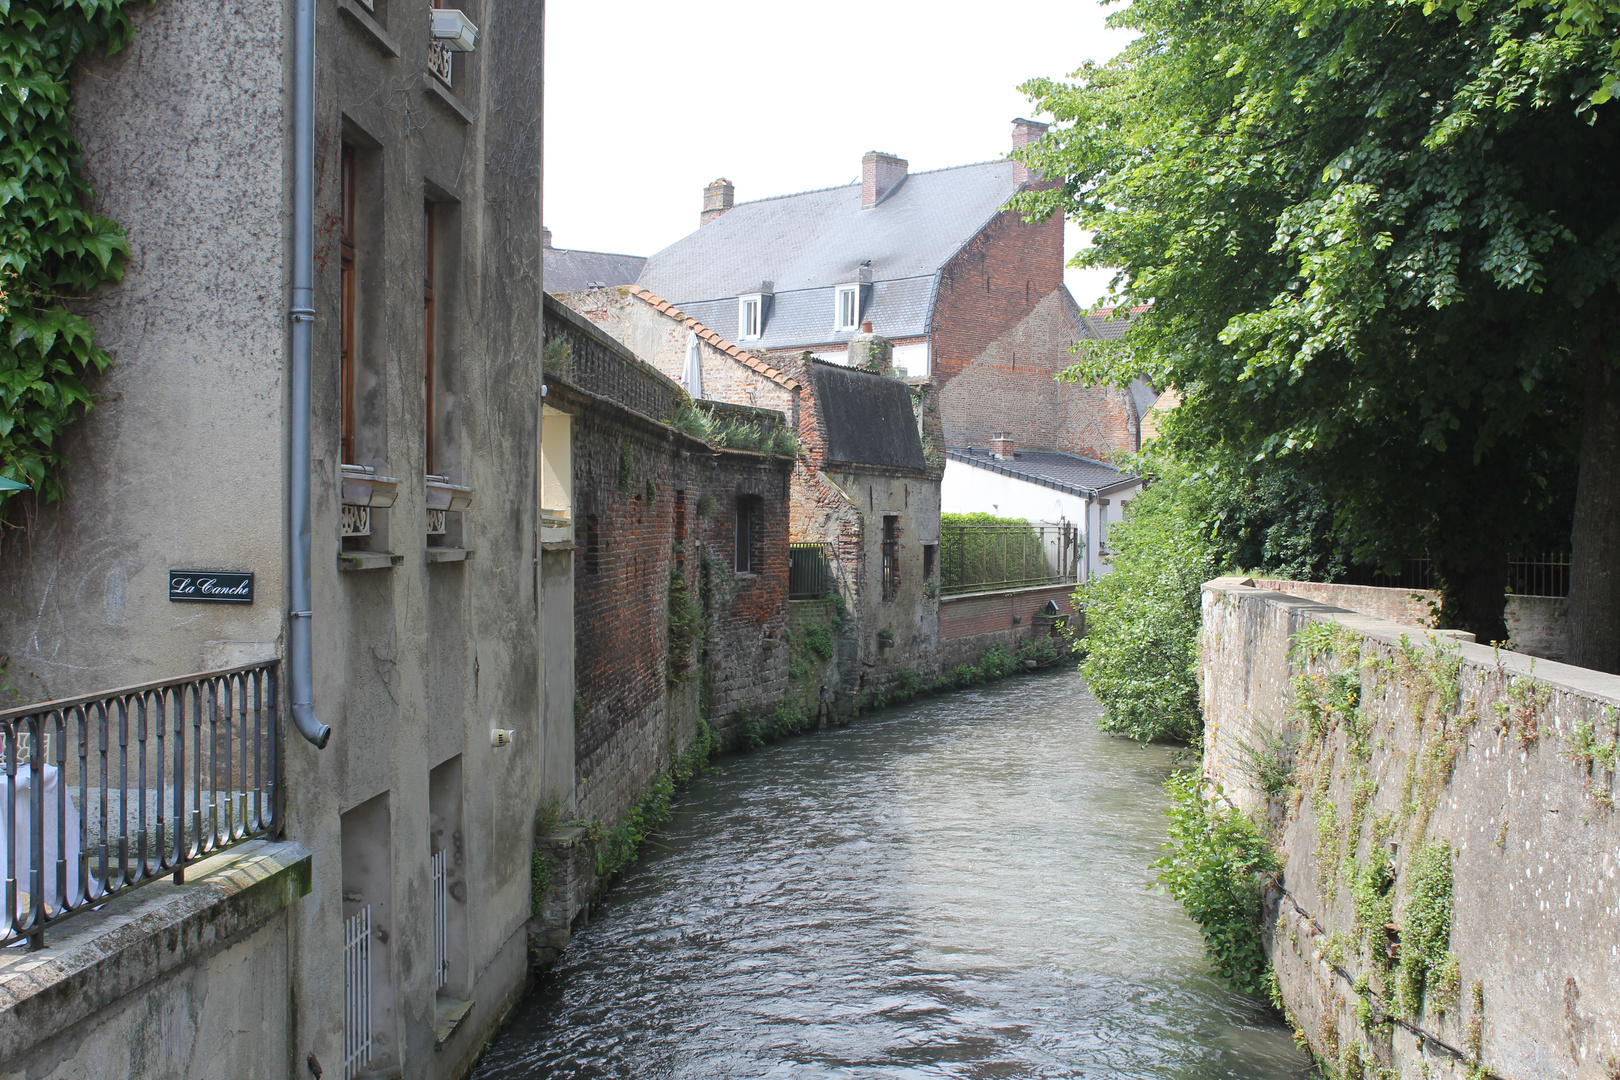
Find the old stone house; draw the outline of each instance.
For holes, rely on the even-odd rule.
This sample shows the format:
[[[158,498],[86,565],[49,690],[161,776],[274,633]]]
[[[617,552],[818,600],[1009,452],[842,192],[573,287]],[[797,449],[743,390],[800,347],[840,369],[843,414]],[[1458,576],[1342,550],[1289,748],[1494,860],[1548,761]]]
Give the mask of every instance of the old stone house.
[[[798,599],[809,600],[834,592],[844,605],[843,646],[826,705],[844,713],[909,670],[920,679],[937,673],[939,604],[935,558],[939,541],[941,453],[938,417],[927,380],[912,383],[893,377],[890,343],[872,334],[854,336],[853,344],[883,357],[883,362],[853,367],[801,355],[764,358],[728,340],[677,307],[641,288],[618,288],[566,294],[557,297],[671,378],[677,378],[699,400],[775,410],[789,419],[801,446],[792,476],[791,538],[805,574]]]
[[[128,273],[78,304],[115,363],[92,387],[98,406],[69,439],[65,498],[34,506],[0,549],[0,650],[20,702],[0,722],[24,789],[52,789],[84,816],[39,816],[23,792],[9,813],[73,871],[53,882],[20,844],[22,896],[5,917],[6,956],[0,959],[3,1076],[254,1077],[460,1077],[525,987],[532,814],[548,792],[572,796],[573,760],[550,753],[538,565],[541,374],[541,2],[469,0],[461,11],[393,0],[301,0],[296,4],[172,3],[128,6],[137,36],[123,52],[84,61],[74,78],[75,128],[98,208],[128,230]]]

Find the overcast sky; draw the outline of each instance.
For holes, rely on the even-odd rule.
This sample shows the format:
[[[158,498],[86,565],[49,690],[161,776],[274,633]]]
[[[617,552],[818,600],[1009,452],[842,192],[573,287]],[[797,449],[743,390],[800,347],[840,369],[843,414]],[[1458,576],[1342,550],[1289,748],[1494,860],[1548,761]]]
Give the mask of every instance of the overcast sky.
[[[915,172],[1000,158],[1009,150],[1013,117],[1037,117],[1016,86],[1034,76],[1065,77],[1087,59],[1105,60],[1125,45],[1126,36],[1103,25],[1108,8],[1092,0],[1005,0],[993,4],[910,0],[818,0],[812,3],[697,4],[678,0],[553,0],[547,5],[545,217],[557,247],[651,255],[697,227],[703,186],[719,176],[732,180],[738,202],[849,183],[859,178],[861,154],[871,149],[897,153]],[[1069,271],[1068,282],[1078,301],[1088,305],[1105,290],[1107,273]],[[1066,255],[1072,255],[1081,235],[1070,225]]]

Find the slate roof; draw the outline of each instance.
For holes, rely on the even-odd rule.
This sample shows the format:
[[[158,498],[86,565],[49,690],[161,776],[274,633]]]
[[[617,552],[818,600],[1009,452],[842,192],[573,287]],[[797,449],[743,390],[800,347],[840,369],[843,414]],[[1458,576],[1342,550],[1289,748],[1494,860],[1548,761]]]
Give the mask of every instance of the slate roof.
[[[843,343],[854,333],[835,331],[833,286],[855,282],[864,263],[870,263],[873,289],[863,313],[885,337],[902,338],[926,334],[937,274],[950,258],[998,213],[1020,186],[1017,162],[1005,160],[910,174],[873,209],[861,210],[861,183],[743,203],[649,258],[635,284],[670,300],[699,320],[732,338],[738,337],[736,296],[759,291],[763,282],[774,282],[774,296],[758,346],[765,349]]]
[[[910,392],[904,383],[876,373],[813,360],[806,365],[806,376],[812,381],[825,424],[826,436],[825,461],[830,462],[876,465],[925,471],[927,465],[911,403]]]
[[[554,294],[582,291],[593,285],[606,287],[628,285],[634,282],[648,259],[639,256],[546,247],[544,251],[544,284],[546,292]]]
[[[1139,483],[1141,478],[1109,464],[1066,453],[1051,451],[1017,451],[1012,461],[997,460],[987,449],[967,447],[951,447],[946,450],[947,458],[1004,475],[1078,496],[1091,495]]]

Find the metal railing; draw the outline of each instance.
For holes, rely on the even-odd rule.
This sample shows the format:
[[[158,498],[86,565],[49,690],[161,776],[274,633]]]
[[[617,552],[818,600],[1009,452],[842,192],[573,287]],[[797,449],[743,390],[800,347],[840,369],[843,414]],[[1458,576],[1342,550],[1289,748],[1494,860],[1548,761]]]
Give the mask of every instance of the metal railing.
[[[440,850],[431,856],[431,888],[433,903],[433,928],[437,971],[435,989],[442,989],[448,981],[448,850]]]
[[[797,542],[789,544],[789,600],[819,599],[827,595],[833,584],[830,571],[831,559],[831,545],[823,542]]]
[[[1570,557],[1566,554],[1551,554],[1538,558],[1510,559],[1507,564],[1507,586],[1513,594],[1526,596],[1563,597],[1568,595],[1570,575]],[[1398,573],[1387,573],[1378,567],[1358,566],[1348,568],[1341,576],[1340,583],[1380,587],[1419,590],[1439,590],[1443,586],[1431,558],[1402,559]]]
[[[1429,558],[1402,559],[1398,572],[1390,573],[1377,566],[1351,566],[1343,572],[1339,583],[1364,586],[1418,590],[1433,590],[1442,587]]]
[[[1552,554],[1539,559],[1518,559],[1509,561],[1508,586],[1515,595],[1564,598],[1569,594],[1570,572],[1570,556],[1566,554]]]
[[[1078,525],[1062,523],[1042,524],[943,525],[941,532],[940,567],[940,590],[945,595],[1075,582],[1080,550]]]
[[[372,1013],[371,908],[365,904],[354,914],[344,919],[344,946],[343,955],[345,978],[344,1033],[344,1080],[354,1080],[371,1060],[373,1047]]]
[[[5,773],[0,781],[0,865],[5,877],[5,902],[0,947],[27,939],[33,949],[42,946],[45,927],[122,891],[165,876],[180,880],[186,866],[234,844],[279,832],[279,661],[271,661],[0,711],[0,749]]]

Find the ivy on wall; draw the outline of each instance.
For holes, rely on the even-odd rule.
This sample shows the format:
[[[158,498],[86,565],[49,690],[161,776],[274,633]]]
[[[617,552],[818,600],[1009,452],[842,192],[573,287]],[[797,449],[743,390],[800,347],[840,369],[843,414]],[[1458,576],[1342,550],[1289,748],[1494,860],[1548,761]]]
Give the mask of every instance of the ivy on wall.
[[[87,372],[105,370],[112,358],[95,344],[90,325],[63,305],[66,299],[86,293],[100,283],[120,281],[128,253],[126,234],[112,220],[88,211],[93,192],[81,173],[81,149],[70,129],[71,71],[76,58],[99,47],[115,53],[132,39],[134,31],[124,11],[130,0],[0,0],[0,476],[20,481],[51,501],[61,496],[61,435],[71,422],[94,406],[82,379]],[[0,491],[0,509],[14,492]]]

